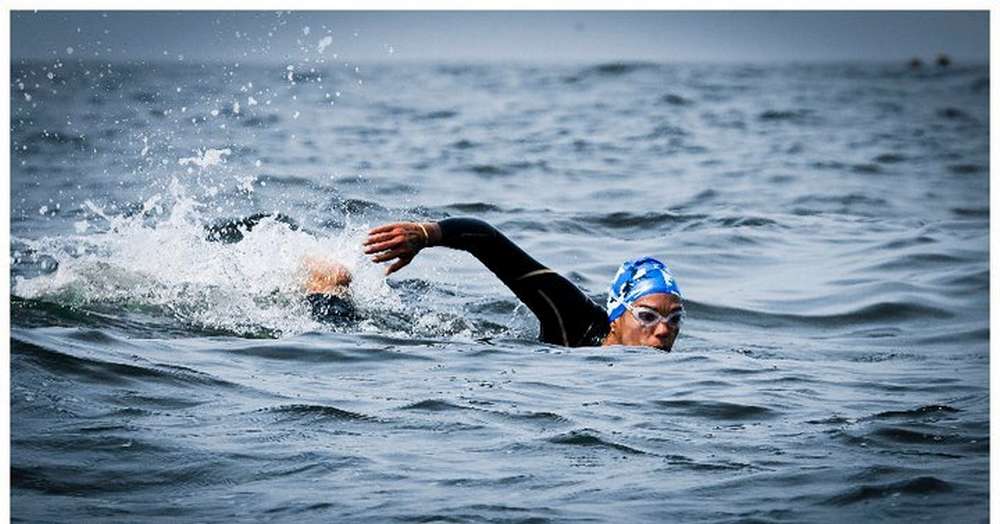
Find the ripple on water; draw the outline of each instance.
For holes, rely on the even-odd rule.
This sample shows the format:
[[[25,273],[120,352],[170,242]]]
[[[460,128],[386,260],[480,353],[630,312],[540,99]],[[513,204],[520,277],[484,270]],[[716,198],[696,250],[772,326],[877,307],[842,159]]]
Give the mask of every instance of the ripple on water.
[[[70,376],[97,384],[108,385],[125,385],[141,383],[165,383],[177,386],[201,386],[223,390],[237,388],[236,384],[187,367],[162,364],[147,366],[110,361],[95,357],[74,356],[33,343],[14,339],[11,349],[13,354],[21,355],[38,363],[47,371]]]
[[[547,438],[546,441],[555,444],[575,446],[603,448],[619,451],[635,455],[645,455],[647,452],[626,445],[611,441],[601,436],[599,432],[586,428],[584,429],[574,430]]]
[[[314,423],[326,420],[347,420],[377,422],[378,418],[367,415],[346,410],[329,405],[307,404],[284,404],[276,406],[261,408],[250,413],[265,414],[272,417],[275,424],[284,424],[292,421]]]
[[[722,401],[706,400],[654,400],[649,403],[655,411],[667,413],[671,415],[677,415],[727,421],[748,420],[764,420],[777,417],[781,413],[768,407]]]
[[[883,498],[903,495],[908,496],[929,496],[951,492],[954,488],[951,483],[933,476],[920,476],[915,478],[882,484],[865,484],[847,489],[828,499],[825,504],[837,506],[842,506],[866,502]]]
[[[945,405],[938,405],[927,405],[908,410],[898,410],[884,411],[871,416],[871,418],[878,419],[901,419],[922,420],[928,418],[936,418],[952,414],[962,412],[959,409]]]

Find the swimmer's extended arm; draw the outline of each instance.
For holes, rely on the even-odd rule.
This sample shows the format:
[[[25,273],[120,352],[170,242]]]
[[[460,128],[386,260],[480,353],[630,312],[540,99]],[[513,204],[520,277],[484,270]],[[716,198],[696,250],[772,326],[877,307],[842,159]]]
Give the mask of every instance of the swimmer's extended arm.
[[[542,341],[571,346],[592,343],[606,334],[607,318],[604,311],[568,280],[538,262],[490,224],[478,219],[466,218],[449,218],[436,223],[398,223],[381,226],[370,231],[365,245],[367,254],[374,254],[373,262],[396,261],[385,271],[388,275],[407,265],[422,248],[440,245],[469,252],[479,260],[523,301],[539,319],[542,329]]]
[[[438,245],[466,251],[472,254],[509,286],[519,278],[531,273],[540,271],[553,273],[535,260],[494,227],[483,220],[468,218],[449,218],[436,223],[392,223],[372,229],[364,245],[366,254],[374,254],[373,261],[377,263],[396,260],[386,271],[387,276],[406,266],[423,248]]]
[[[486,221],[470,218],[449,218],[436,223],[392,223],[372,229],[364,244],[366,254],[374,254],[372,260],[377,263],[396,260],[386,271],[387,276],[406,266],[424,248],[438,245],[470,252],[506,284],[532,271],[548,270]]]

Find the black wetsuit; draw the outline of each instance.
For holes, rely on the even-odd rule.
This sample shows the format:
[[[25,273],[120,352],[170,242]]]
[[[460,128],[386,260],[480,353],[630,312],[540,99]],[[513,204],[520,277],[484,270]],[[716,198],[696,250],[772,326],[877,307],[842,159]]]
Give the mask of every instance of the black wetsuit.
[[[539,319],[541,327],[540,340],[544,342],[572,347],[600,345],[609,332],[609,324],[606,312],[566,278],[540,264],[495,228],[482,220],[467,218],[449,218],[439,222],[442,234],[441,245],[469,252],[479,260],[503,282]]]

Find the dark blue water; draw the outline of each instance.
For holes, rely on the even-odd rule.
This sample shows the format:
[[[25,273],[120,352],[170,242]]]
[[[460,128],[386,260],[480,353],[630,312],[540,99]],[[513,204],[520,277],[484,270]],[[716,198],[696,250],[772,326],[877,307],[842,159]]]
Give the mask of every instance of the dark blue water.
[[[703,65],[611,64],[532,66],[344,63],[329,59],[269,65],[14,61],[12,68],[11,323],[11,515],[17,521],[279,520],[553,522],[588,521],[983,521],[988,516],[989,444],[988,68],[973,64],[913,71],[896,64]],[[672,353],[625,347],[569,349],[539,344],[533,316],[469,254],[430,249],[388,282],[360,253],[366,228],[398,219],[434,220],[462,214],[485,219],[599,300],[622,259],[648,254],[669,261],[687,298],[689,317]],[[312,320],[303,301],[301,258],[307,255],[330,256],[351,267],[361,320],[329,326]],[[205,227],[258,212],[282,213],[301,227],[267,219],[238,243],[207,242]]]

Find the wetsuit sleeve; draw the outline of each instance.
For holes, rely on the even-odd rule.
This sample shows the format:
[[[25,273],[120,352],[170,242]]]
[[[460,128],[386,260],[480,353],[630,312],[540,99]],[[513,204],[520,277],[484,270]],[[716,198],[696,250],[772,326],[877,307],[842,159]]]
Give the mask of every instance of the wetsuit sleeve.
[[[439,222],[442,234],[441,245],[469,252],[481,262],[503,282],[539,319],[541,326],[540,338],[544,342],[569,346],[598,345],[607,334],[608,326],[606,313],[569,280],[539,263],[494,227],[481,220],[469,218],[449,218]]]

